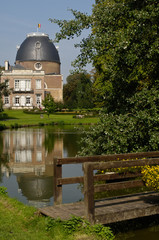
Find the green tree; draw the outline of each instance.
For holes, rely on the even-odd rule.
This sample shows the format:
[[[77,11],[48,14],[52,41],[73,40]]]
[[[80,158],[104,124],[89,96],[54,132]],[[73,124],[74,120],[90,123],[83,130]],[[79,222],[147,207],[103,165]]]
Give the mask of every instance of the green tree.
[[[47,94],[45,98],[42,102],[42,106],[43,105],[48,116],[49,118],[49,115],[55,112],[56,108],[56,104],[52,96],[50,95],[52,94]]]
[[[64,104],[67,106],[65,107],[74,108],[91,108],[94,106],[93,101],[93,92],[92,88],[91,75],[86,73],[76,73],[68,76],[66,80],[67,82],[64,86],[64,92],[63,90],[64,100]]]
[[[10,92],[7,85],[5,84],[7,83],[0,83],[0,112],[4,111],[3,110],[3,103],[2,96],[8,96]]]
[[[97,100],[104,106],[107,106],[108,111],[124,112],[126,105],[126,99],[132,97],[135,92],[147,87],[152,87],[158,85],[159,67],[159,4],[158,0],[142,0],[138,1],[134,0],[99,0],[92,6],[92,14],[89,16],[78,11],[71,10],[75,19],[71,20],[63,20],[49,19],[60,26],[60,33],[56,33],[56,40],[69,39],[80,35],[83,29],[91,28],[91,33],[78,44],[76,44],[76,47],[80,47],[80,54],[74,62],[74,66],[78,67],[82,67],[91,61],[96,70],[96,80],[94,84],[96,91]]]
[[[85,136],[82,140],[82,148],[79,155],[94,155],[109,154],[120,153],[152,151],[157,151],[159,148],[159,90],[153,87],[152,89],[143,88],[143,89],[128,100],[128,104],[132,107],[130,107],[131,111],[125,114],[103,113],[101,114],[99,123],[95,126],[91,127],[89,131],[85,133]]]

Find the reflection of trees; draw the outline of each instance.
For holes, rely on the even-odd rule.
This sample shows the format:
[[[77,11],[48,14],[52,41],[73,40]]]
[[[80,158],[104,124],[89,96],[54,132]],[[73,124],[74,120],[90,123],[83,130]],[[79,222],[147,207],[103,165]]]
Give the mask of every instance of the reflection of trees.
[[[55,136],[54,132],[45,132],[45,136],[44,145],[46,151],[48,151],[48,153],[52,152],[54,148],[55,140]]]
[[[9,160],[9,156],[6,152],[4,155],[3,150],[3,137],[1,133],[0,134],[0,183],[2,180],[2,176],[1,167],[2,165],[8,167],[8,165],[7,165]]]
[[[77,153],[80,149],[80,144],[76,144],[79,143],[82,136],[83,135],[79,133],[79,135],[76,131],[76,133],[68,133],[67,135],[67,133],[63,135],[64,150],[66,150],[68,155],[68,157],[73,157],[77,155]]]

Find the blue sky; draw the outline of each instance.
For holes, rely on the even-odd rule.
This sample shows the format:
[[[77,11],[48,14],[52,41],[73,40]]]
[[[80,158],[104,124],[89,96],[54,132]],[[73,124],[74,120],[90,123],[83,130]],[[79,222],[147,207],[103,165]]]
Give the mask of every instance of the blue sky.
[[[40,32],[43,32],[49,34],[50,39],[54,39],[56,31],[58,33],[58,26],[52,23],[48,20],[49,18],[66,19],[72,19],[73,17],[69,10],[71,8],[90,14],[92,10],[92,4],[94,4],[95,0],[31,0],[24,1],[20,0],[9,0],[1,2],[0,25],[0,65],[4,67],[4,61],[9,60],[10,64],[13,65],[15,60],[17,49],[16,51],[16,46],[21,44],[25,39],[27,34],[31,32],[36,32],[38,23],[40,23],[41,27]],[[75,39],[73,40],[62,40],[59,44],[55,44],[59,46],[59,51],[61,62],[61,72],[64,77],[64,82],[69,73],[72,68],[71,66],[71,62],[78,54],[80,51],[74,48],[74,43],[76,43],[80,40]],[[87,66],[87,71],[91,70],[91,66]]]

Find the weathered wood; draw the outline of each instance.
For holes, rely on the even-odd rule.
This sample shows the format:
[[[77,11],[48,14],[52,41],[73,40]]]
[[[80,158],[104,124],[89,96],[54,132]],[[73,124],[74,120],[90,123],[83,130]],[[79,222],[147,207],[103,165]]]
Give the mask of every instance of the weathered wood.
[[[57,162],[57,158],[54,158],[54,204],[57,205],[62,203],[62,185],[59,185],[57,181],[60,178],[62,178],[62,165],[58,165]]]
[[[104,200],[95,202],[95,223],[99,223],[106,224],[118,222],[126,220],[133,219],[140,217],[151,216],[159,213],[159,193],[149,192],[151,193],[143,193],[127,195],[125,196],[112,198],[108,198]],[[84,201],[80,202],[72,203],[45,207],[38,210],[43,214],[49,216],[53,218],[59,218],[63,220],[70,219],[72,215],[80,217],[84,217]]]
[[[159,157],[159,151],[154,151],[152,152],[148,152],[134,153],[118,154],[100,155],[93,156],[79,157],[74,157],[62,158],[58,158],[57,163],[58,164],[62,165],[65,164],[71,164],[75,163],[75,164],[79,163],[90,162],[107,161],[123,160],[123,159],[127,160],[128,159],[145,158],[147,158],[151,157],[151,158],[155,157]]]
[[[57,179],[57,184],[60,185],[70,184],[83,183],[84,182],[84,178],[82,177],[74,177],[70,178],[61,178]]]
[[[121,168],[139,166],[151,165],[155,165],[159,164],[159,158],[152,158],[148,159],[144,159],[132,160],[121,161],[105,162],[99,162],[101,163],[97,162],[93,163],[89,162],[90,166],[93,166],[93,169],[96,170],[98,169],[99,170],[111,169],[116,168]]]
[[[142,174],[138,172],[137,173],[133,172],[135,173],[112,173],[114,172],[110,173],[95,175],[94,178],[94,182],[97,181],[113,180],[122,179],[133,178],[142,176]],[[74,184],[78,183],[82,183],[84,182],[84,178],[82,177],[74,177],[70,178],[61,178],[57,179],[57,185]]]
[[[84,168],[84,199],[85,211],[85,215],[90,222],[93,223],[94,223],[94,187],[93,174],[93,170],[92,166],[88,165],[88,163],[84,163],[83,170]]]
[[[131,205],[126,205],[126,200],[124,200],[125,205],[120,205],[121,201],[121,198],[118,198],[119,204],[119,208],[117,212],[116,211],[117,201],[115,204],[115,209],[113,208],[113,204],[111,201],[108,205],[112,207],[101,206],[102,201],[95,206],[94,193],[95,192],[114,190],[137,187],[141,187],[145,184],[140,180],[136,180],[137,177],[141,177],[141,173],[137,172],[131,173],[127,169],[122,173],[111,172],[113,169],[134,167],[136,166],[141,167],[147,165],[155,165],[159,164],[159,151],[155,152],[139,153],[117,154],[101,156],[82,157],[55,159],[54,172],[55,179],[54,184],[54,201],[55,205],[62,203],[62,184],[84,183],[84,205],[72,205],[67,209],[68,204],[64,209],[62,205],[58,205],[58,208],[52,210],[57,217],[58,211],[65,216],[65,218],[76,212],[79,216],[85,215],[90,222],[93,223],[100,221],[102,223],[110,223],[114,221],[120,221],[133,218],[142,216],[146,216],[155,214],[159,214],[159,204],[155,205],[145,205],[148,203],[143,204],[142,199],[135,200],[135,198],[131,198]],[[76,163],[74,164],[83,163],[84,177],[62,178],[62,164],[72,164]],[[94,175],[94,170],[106,170],[107,168],[110,172],[105,174]],[[106,181],[106,184],[94,185],[94,181]],[[84,206],[82,210],[80,206]],[[103,203],[107,205],[107,202]],[[159,195],[158,198],[159,201]]]
[[[114,183],[100,184],[94,186],[94,192],[102,192],[112,190],[117,190],[129,188],[141,187],[145,185],[144,184],[142,180],[135,180],[131,181],[127,181]]]

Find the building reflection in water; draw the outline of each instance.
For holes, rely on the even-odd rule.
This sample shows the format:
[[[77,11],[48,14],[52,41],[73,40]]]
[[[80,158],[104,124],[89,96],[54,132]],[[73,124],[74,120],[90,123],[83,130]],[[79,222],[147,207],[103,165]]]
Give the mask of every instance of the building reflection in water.
[[[45,131],[45,129],[33,129],[29,129],[9,130],[3,131],[3,143],[2,141],[3,154],[8,154],[8,158],[9,160],[8,164],[9,168],[4,166],[1,169],[2,173],[6,173],[8,177],[12,174],[16,176],[19,189],[18,190],[24,196],[27,198],[29,204],[33,205],[37,207],[47,205],[53,195],[53,161],[54,157],[62,157],[63,153],[63,138],[58,135]]]

